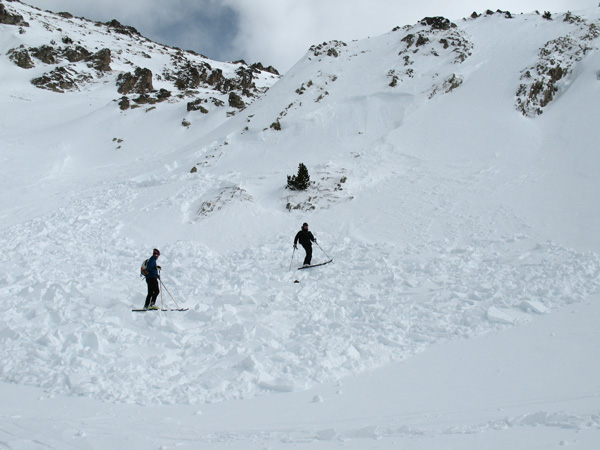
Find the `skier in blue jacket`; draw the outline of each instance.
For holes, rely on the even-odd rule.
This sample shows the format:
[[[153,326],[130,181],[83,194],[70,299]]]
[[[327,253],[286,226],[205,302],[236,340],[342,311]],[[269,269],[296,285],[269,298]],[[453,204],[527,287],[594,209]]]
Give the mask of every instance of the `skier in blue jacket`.
[[[148,261],[147,266],[147,270],[148,274],[145,276],[148,287],[148,293],[145,302],[144,309],[159,309],[155,305],[156,300],[160,291],[159,288],[159,282],[160,276],[159,271],[161,268],[161,266],[157,265],[157,260],[160,255],[160,251],[154,248],[152,257]]]

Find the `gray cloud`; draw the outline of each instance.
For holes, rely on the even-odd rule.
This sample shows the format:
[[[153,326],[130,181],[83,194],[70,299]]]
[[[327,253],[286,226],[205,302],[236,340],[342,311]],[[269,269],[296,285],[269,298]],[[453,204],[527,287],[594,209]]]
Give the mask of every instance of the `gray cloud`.
[[[367,2],[359,0],[259,0],[225,0],[223,2],[239,13],[239,31],[234,42],[235,47],[241,49],[242,53],[274,65],[279,68],[285,70],[295,63],[308,49],[311,45],[332,39],[347,40],[360,39],[385,33],[398,25],[412,24],[426,16],[440,15],[456,20],[469,15],[474,11],[482,12],[488,9],[497,9],[508,10],[515,13],[539,10],[564,11],[595,7],[597,0],[504,0],[496,1],[466,0],[451,2],[444,0],[424,0],[417,2],[400,2],[396,0],[374,0]]]
[[[115,18],[125,25],[135,26],[145,37],[165,44],[196,51],[216,60],[229,60],[244,59],[248,62],[260,61],[267,65],[273,65],[281,71],[287,71],[314,44],[333,39],[348,41],[383,34],[398,25],[413,24],[425,16],[440,15],[456,20],[469,15],[473,11],[481,12],[487,9],[509,10],[514,13],[529,12],[536,10],[558,12],[597,7],[597,0],[462,0],[451,2],[444,0],[422,0],[418,2],[401,2],[396,0],[257,0],[104,0],[97,2],[74,0],[24,0],[35,6],[56,11],[65,11],[94,20],[107,21]]]
[[[104,22],[115,19],[123,24],[135,27],[142,35],[160,43],[196,51],[216,60],[225,60],[240,59],[242,55],[241,51],[232,45],[238,30],[238,13],[218,0],[104,0],[97,2],[74,0],[25,0],[25,2],[42,9],[47,9],[57,12],[64,11],[93,20]]]

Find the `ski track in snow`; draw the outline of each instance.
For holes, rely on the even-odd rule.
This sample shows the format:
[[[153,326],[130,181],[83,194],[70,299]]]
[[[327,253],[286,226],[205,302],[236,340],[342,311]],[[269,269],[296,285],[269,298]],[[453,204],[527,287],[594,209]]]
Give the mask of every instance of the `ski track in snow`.
[[[549,243],[537,243],[523,234],[500,239],[474,239],[466,246],[438,240],[405,246],[358,242],[348,237],[327,249],[334,263],[307,271],[289,271],[290,236],[281,236],[238,252],[217,253],[196,242],[179,241],[162,248],[163,282],[180,306],[191,308],[188,312],[131,313],[131,308],[141,307],[145,294],[145,283],[136,273],[146,250],[120,235],[121,224],[115,223],[128,197],[132,206],[137,200],[137,183],[123,183],[87,193],[66,207],[44,217],[6,229],[0,242],[5,252],[5,266],[0,285],[5,310],[0,321],[1,381],[40,386],[53,393],[89,396],[109,402],[164,403],[196,403],[248,397],[263,393],[299,390],[404,359],[437,342],[474,336],[530,319],[532,315],[544,313],[595,294],[600,288],[600,259],[595,253],[584,254]],[[165,290],[161,300],[168,306],[175,306]],[[314,248],[314,261],[325,257],[318,247]],[[335,240],[333,236],[321,235],[324,241]]]

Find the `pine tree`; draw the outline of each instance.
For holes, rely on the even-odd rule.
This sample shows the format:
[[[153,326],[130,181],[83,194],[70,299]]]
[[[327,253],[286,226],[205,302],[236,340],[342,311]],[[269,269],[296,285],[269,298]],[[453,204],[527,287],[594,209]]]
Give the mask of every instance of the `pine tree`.
[[[310,178],[308,170],[304,164],[300,162],[297,175],[287,176],[287,188],[294,190],[305,190],[309,187],[310,183]]]

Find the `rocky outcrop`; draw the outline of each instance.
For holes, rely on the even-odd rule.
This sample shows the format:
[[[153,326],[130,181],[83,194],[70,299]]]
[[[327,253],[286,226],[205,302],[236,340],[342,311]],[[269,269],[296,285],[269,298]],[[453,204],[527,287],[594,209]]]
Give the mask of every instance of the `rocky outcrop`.
[[[6,8],[4,4],[0,3],[0,24],[12,25],[19,26],[24,26],[28,27],[29,25],[24,19],[21,15],[14,13],[9,12]]]
[[[179,71],[175,75],[175,86],[180,90],[185,90],[196,89],[200,87],[201,83],[206,83],[208,78],[208,72],[212,70],[211,66],[205,63],[200,65],[193,65],[190,61],[186,61]]]
[[[268,72],[276,75],[280,75],[278,71],[272,66],[269,66],[265,68],[262,64],[263,63],[257,62],[259,63],[255,63],[250,66],[255,72],[261,72],[259,71]]]
[[[141,68],[137,67],[133,75],[129,72],[119,75],[117,79],[118,92],[121,94],[126,95],[130,93],[143,94],[153,91],[152,78],[152,72],[146,68]]]
[[[85,59],[88,61],[88,66],[91,67],[100,72],[109,72],[112,70],[110,66],[112,61],[111,54],[111,49],[105,48],[90,56]]]
[[[32,84],[38,87],[60,93],[77,90],[79,84],[84,83],[92,79],[92,76],[87,74],[81,74],[67,67],[57,67],[57,68],[46,74],[31,81]]]
[[[66,58],[69,62],[74,63],[84,60],[92,55],[88,50],[83,47],[79,46],[74,47],[69,47],[65,49],[63,53]]]
[[[454,54],[454,63],[462,63],[470,56],[473,46],[465,33],[459,30],[455,24],[442,17],[429,17],[423,19],[420,23],[421,27],[417,26],[411,29],[412,33],[408,33],[401,41],[405,46],[398,54],[404,58],[405,66],[412,65],[411,56],[419,52],[435,56],[439,56],[444,53]]]
[[[316,57],[326,54],[328,56],[337,58],[339,55],[339,50],[348,45],[342,41],[332,40],[332,41],[323,43],[319,45],[314,45],[310,47],[309,51]]]
[[[218,90],[220,90],[223,85],[224,81],[225,83],[225,78],[221,69],[216,69],[211,72],[207,79],[207,83],[212,86],[216,88]]]
[[[14,49],[9,50],[8,55],[10,60],[18,66],[25,69],[33,68],[35,65],[27,49],[22,46],[20,48]]]
[[[52,46],[47,45],[43,45],[39,47],[30,48],[29,50],[32,56],[46,64],[57,64],[60,56],[60,52]]]
[[[421,25],[431,27],[432,30],[449,30],[452,28],[456,28],[457,26],[449,20],[440,16],[435,17],[426,17],[420,21]]]
[[[190,112],[195,111],[199,111],[205,114],[209,112],[207,109],[202,106],[202,104],[207,102],[207,100],[205,99],[197,99],[195,100],[187,103],[187,111]]]
[[[573,71],[576,64],[590,51],[598,48],[600,37],[600,26],[593,22],[589,22],[568,12],[563,21],[569,22],[577,28],[569,34],[547,42],[539,52],[537,63],[521,71],[521,84],[516,93],[516,109],[527,117],[534,117],[543,113],[543,109],[552,101],[561,89],[567,89],[569,85],[568,78]]]
[[[141,36],[140,34],[134,27],[122,25],[120,22],[115,19],[111,21],[106,23],[109,29],[117,33],[129,36],[138,35],[136,36]]]
[[[238,95],[234,92],[230,92],[228,100],[229,106],[242,110],[246,107],[246,105],[239,95]]]

